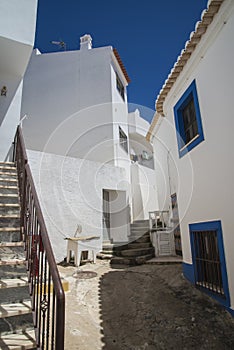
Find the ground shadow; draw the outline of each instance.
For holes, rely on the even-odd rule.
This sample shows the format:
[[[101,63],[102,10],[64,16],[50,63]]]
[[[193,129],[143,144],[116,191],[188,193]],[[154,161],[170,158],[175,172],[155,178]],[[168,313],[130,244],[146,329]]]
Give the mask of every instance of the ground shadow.
[[[190,349],[197,349],[230,350],[234,348],[234,319],[218,304],[209,297],[195,288],[183,278],[181,265],[144,265],[122,269],[114,269],[102,276],[99,283],[99,295],[103,337],[103,350],[127,350]]]

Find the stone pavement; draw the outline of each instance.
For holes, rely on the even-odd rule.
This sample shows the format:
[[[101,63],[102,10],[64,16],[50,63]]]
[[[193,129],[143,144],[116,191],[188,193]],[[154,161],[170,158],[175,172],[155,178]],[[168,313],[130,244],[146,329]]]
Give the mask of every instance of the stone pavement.
[[[178,350],[202,349],[223,350],[234,349],[234,318],[212,299],[188,283],[183,277],[181,264],[146,265],[117,268],[110,267],[109,262],[105,260],[97,260],[96,264],[87,263],[79,268],[68,266],[59,266],[60,275],[68,280],[70,285],[70,291],[66,293],[66,325],[65,350],[116,350]]]

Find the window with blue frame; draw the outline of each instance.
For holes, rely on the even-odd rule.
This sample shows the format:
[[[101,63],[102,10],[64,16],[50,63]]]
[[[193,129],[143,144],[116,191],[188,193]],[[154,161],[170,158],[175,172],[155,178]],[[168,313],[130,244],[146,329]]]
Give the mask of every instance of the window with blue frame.
[[[177,134],[177,139],[178,145],[179,157],[182,157],[188,152],[204,140],[204,136],[198,98],[195,80],[194,80],[179,100],[174,107],[174,112],[175,122]]]
[[[191,224],[189,226],[191,242],[192,255],[195,278],[195,282],[197,286],[204,289],[210,293],[224,305],[229,306],[230,304],[229,292],[225,258],[222,233],[221,221],[212,221],[210,222],[206,222]]]

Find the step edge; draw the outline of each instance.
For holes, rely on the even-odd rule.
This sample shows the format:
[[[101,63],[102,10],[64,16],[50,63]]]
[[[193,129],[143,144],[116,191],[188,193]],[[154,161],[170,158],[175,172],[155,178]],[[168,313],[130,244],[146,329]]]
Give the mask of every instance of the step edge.
[[[154,247],[150,247],[146,248],[140,248],[136,249],[138,248],[134,249],[126,249],[121,251],[121,252],[132,251],[136,252],[139,251],[143,250],[152,249],[153,248],[154,250]]]
[[[12,170],[17,171],[16,167],[14,166],[1,166],[1,163],[0,165],[0,170],[4,169],[8,170]],[[5,172],[3,171],[2,171],[3,173]]]
[[[0,179],[0,181],[3,181],[8,182],[6,181],[11,182],[16,182],[17,184],[18,180],[19,179],[11,178],[4,178]],[[4,174],[6,174],[5,172]]]
[[[23,309],[19,310],[10,310],[3,312],[5,311],[0,311],[0,319],[2,318],[6,318],[15,316],[24,315],[32,313],[32,309],[31,300],[24,300],[21,302],[11,303],[1,304],[1,309],[3,309],[9,307],[10,309],[11,305],[13,308],[17,308],[18,307]]]
[[[17,175],[17,170],[15,169],[11,169],[15,171],[9,172],[5,171],[1,171],[1,168],[0,170],[0,176],[3,175],[11,175],[9,176],[13,175]]]
[[[1,335],[1,341],[3,342],[1,350],[5,350],[9,349],[14,350],[23,350],[21,349],[27,350],[36,348],[36,339],[35,330],[32,325],[32,327],[24,329],[22,329],[19,331],[12,333],[14,332],[9,332],[2,334]],[[19,336],[20,336],[24,339],[19,340]],[[16,345],[15,344],[20,342],[20,344]],[[11,343],[14,342],[13,344]]]
[[[26,261],[25,259],[10,259],[8,260],[0,260],[0,266],[7,266],[12,265],[14,266],[19,265],[23,265],[27,262]]]
[[[28,286],[28,279],[27,275],[23,278],[24,277],[18,278],[4,278],[0,279],[0,289],[16,288],[19,287]]]
[[[17,186],[5,185],[0,185],[0,190],[2,188],[6,189],[4,188],[14,189],[18,189],[18,187]]]
[[[19,195],[17,194],[6,194],[0,193],[0,197],[8,197],[12,198],[15,197],[13,198],[17,197],[18,199]]]
[[[16,227],[0,227],[0,232],[6,232],[11,231],[16,232],[21,230],[22,229],[18,226]]]
[[[24,246],[24,242],[22,241],[17,242],[19,241],[15,242],[0,242],[0,248],[5,247],[22,247]]]

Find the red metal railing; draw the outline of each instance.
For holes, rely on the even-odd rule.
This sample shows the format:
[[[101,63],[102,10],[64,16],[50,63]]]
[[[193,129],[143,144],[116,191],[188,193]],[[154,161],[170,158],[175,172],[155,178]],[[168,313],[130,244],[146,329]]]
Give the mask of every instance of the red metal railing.
[[[51,246],[46,227],[43,217],[27,157],[26,150],[22,133],[21,127],[19,126],[16,133],[14,144],[14,152],[13,159],[16,164],[18,174],[21,211],[21,226],[22,238],[25,243],[26,257],[29,280],[30,292],[32,299],[32,307],[34,319],[34,324],[36,332],[37,346],[40,350],[49,349],[64,350],[65,305],[65,297],[64,292]]]

